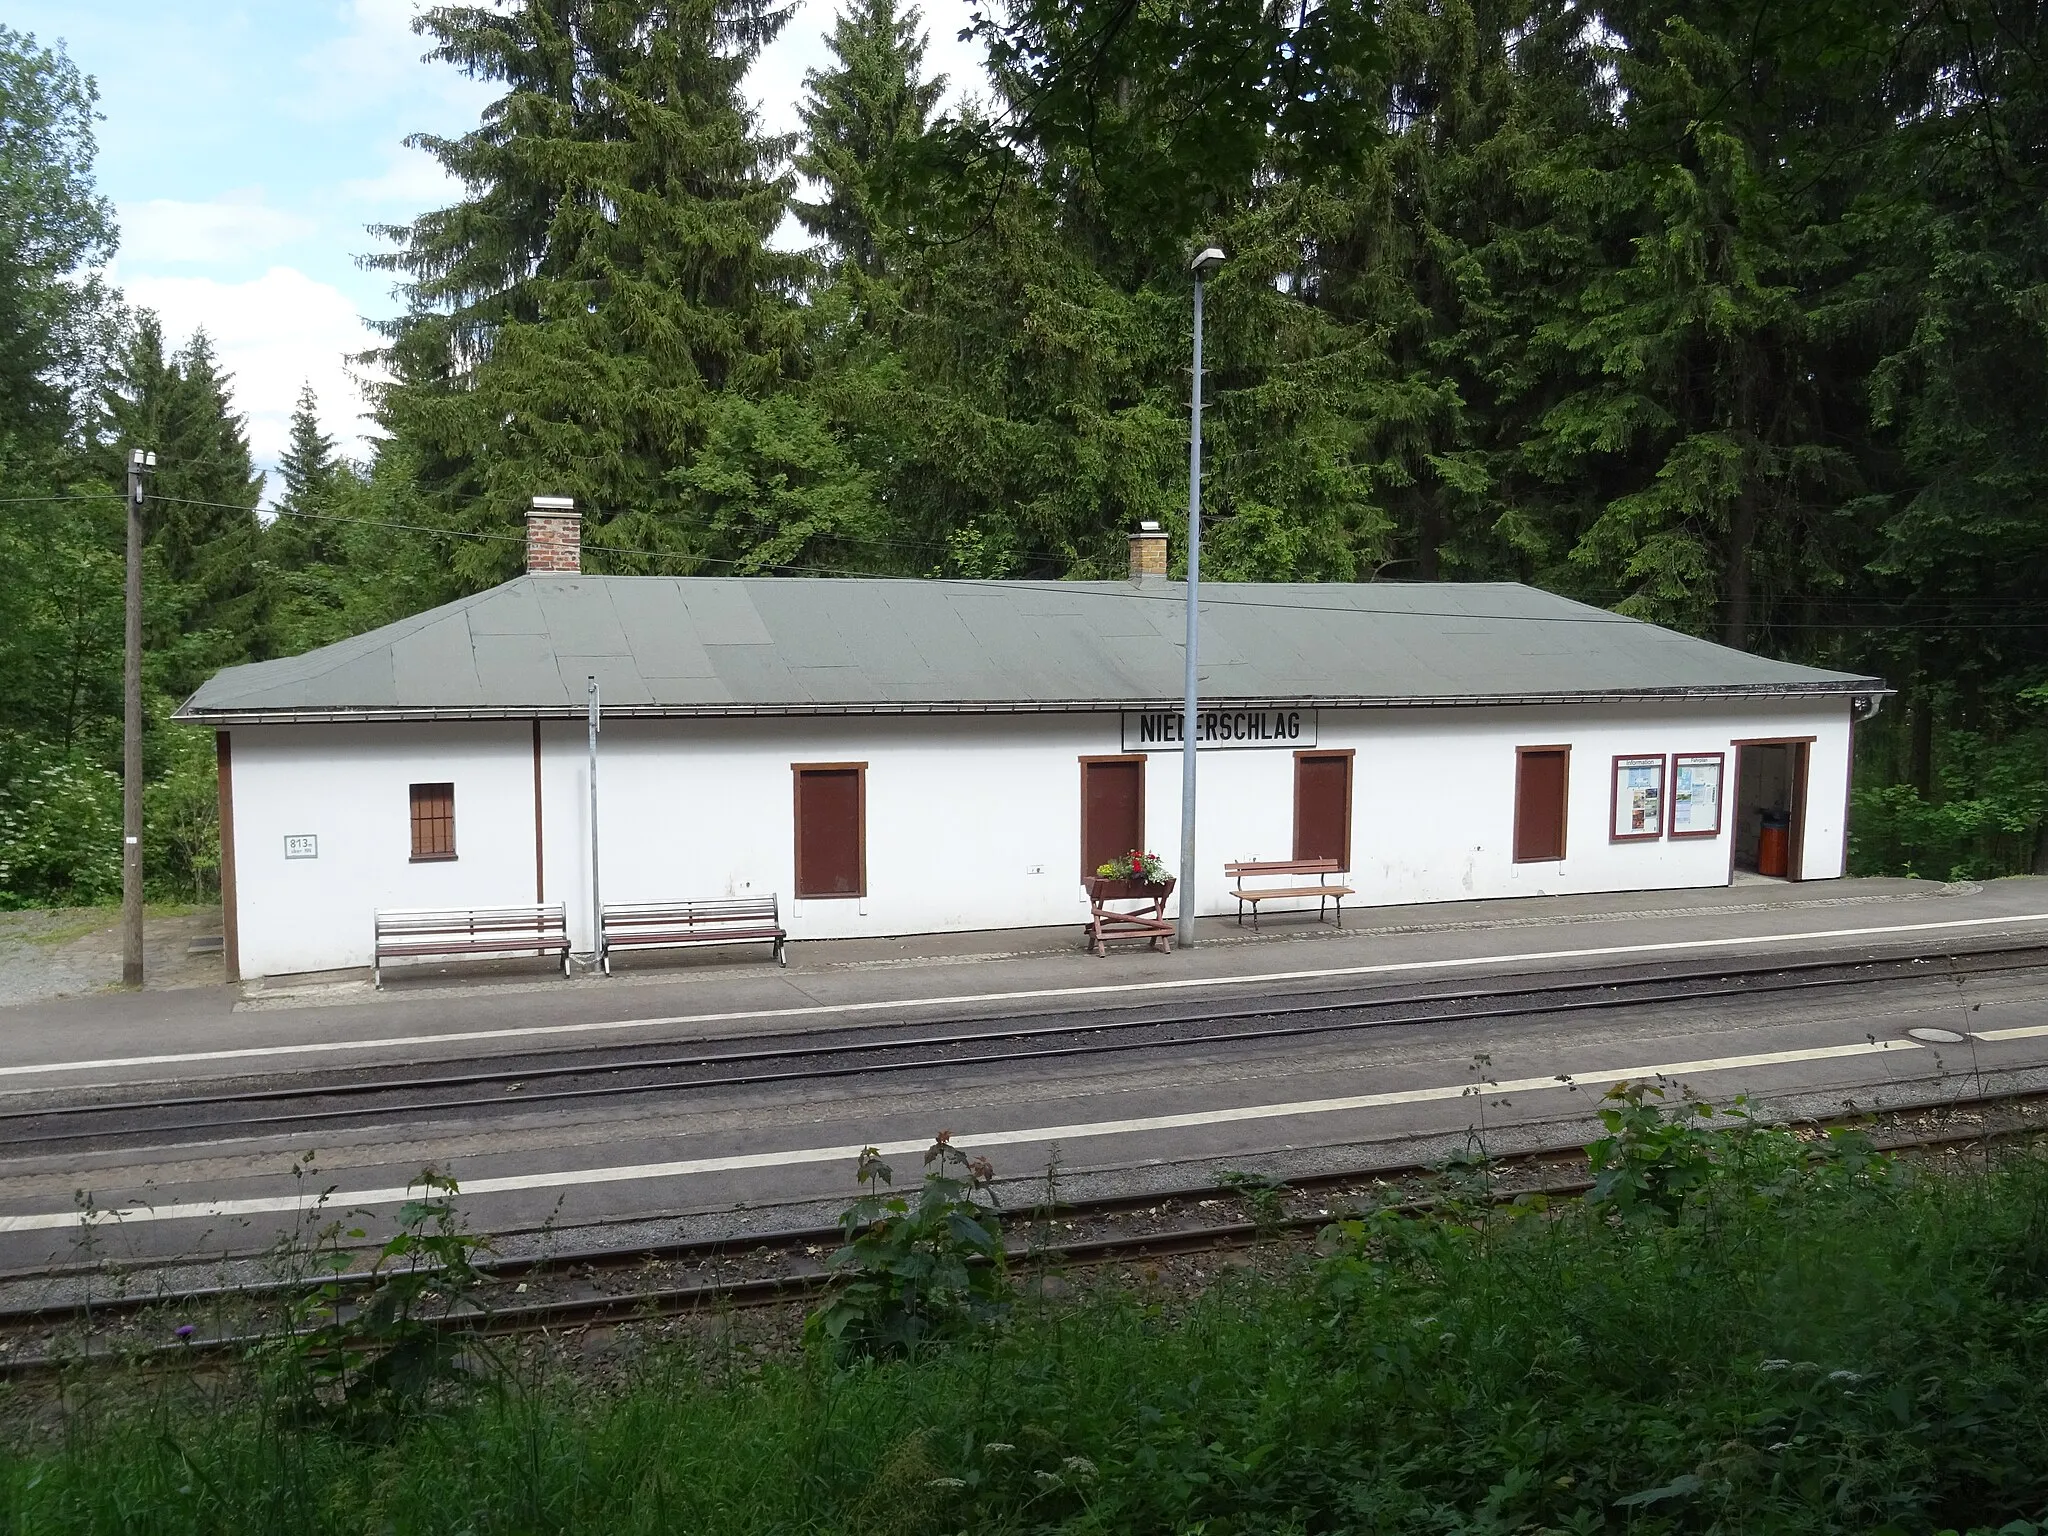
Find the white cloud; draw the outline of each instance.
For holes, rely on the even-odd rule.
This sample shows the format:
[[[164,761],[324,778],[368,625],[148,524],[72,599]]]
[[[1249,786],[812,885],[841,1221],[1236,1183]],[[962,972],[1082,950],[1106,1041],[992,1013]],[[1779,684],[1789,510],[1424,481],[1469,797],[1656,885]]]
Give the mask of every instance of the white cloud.
[[[459,179],[448,174],[439,162],[425,152],[398,145],[387,150],[385,169],[376,176],[343,181],[341,190],[346,197],[368,205],[401,209],[408,215],[422,209],[450,206],[460,198],[464,189]]]
[[[290,105],[300,115],[321,119],[355,116],[367,106],[402,103],[409,117],[439,116],[427,103],[457,107],[463,116],[471,117],[503,87],[473,80],[445,64],[427,64],[423,58],[436,40],[413,30],[413,20],[422,7],[418,0],[345,0],[338,8],[342,29],[298,61],[308,80]]]
[[[316,227],[312,220],[265,205],[259,191],[232,192],[207,202],[156,199],[120,205],[121,254],[131,261],[144,263],[211,264],[234,262],[277,248],[313,233]]]
[[[234,283],[199,277],[113,273],[130,304],[154,310],[163,320],[168,345],[182,345],[197,327],[205,328],[225,369],[232,374],[235,406],[247,415],[252,451],[260,466],[273,467],[288,441],[289,421],[301,384],[310,381],[319,399],[322,424],[346,455],[367,457],[367,403],[348,357],[379,342],[352,302],[337,289],[288,266],[274,266],[257,279]]]
[[[798,0],[793,16],[778,37],[756,60],[745,83],[761,114],[763,127],[772,133],[796,131],[806,70],[827,68],[832,60],[827,42],[843,0]],[[973,39],[963,43],[957,35],[968,24],[973,7],[968,0],[921,0],[919,7],[929,43],[923,67],[927,75],[944,74],[949,78],[944,107],[953,109],[966,97],[987,92],[983,45]]]

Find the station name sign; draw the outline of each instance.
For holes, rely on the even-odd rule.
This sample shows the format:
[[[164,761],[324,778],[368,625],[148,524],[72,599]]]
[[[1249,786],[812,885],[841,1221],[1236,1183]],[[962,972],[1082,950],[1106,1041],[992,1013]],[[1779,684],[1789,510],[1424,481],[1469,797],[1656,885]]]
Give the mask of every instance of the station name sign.
[[[1312,708],[1222,708],[1197,711],[1196,749],[1305,748],[1317,746],[1318,711]],[[1122,750],[1128,753],[1182,749],[1184,742],[1182,710],[1161,711],[1125,711],[1122,715]]]

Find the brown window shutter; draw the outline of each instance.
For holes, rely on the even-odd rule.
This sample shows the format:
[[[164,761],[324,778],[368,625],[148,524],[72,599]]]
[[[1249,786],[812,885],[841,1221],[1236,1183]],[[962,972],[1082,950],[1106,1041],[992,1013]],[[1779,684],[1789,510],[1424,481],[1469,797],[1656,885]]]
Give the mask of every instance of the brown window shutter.
[[[800,897],[856,897],[865,896],[864,822],[864,765],[796,765],[796,895]]]
[[[1083,879],[1092,877],[1101,865],[1144,846],[1144,757],[1121,757],[1105,759],[1083,759],[1081,854]]]
[[[454,788],[451,782],[410,785],[411,856],[414,861],[443,860],[456,858],[454,815]]]
[[[1569,748],[1562,746],[1517,748],[1517,774],[1514,855],[1517,862],[1558,860],[1565,857]]]
[[[1296,756],[1294,860],[1336,860],[1342,869],[1350,869],[1350,828],[1352,757],[1349,753],[1301,753]]]

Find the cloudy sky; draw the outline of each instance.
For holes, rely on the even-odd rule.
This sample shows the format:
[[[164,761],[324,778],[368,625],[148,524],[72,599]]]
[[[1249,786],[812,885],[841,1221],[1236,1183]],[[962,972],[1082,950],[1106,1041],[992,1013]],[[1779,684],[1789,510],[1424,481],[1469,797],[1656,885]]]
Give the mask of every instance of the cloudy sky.
[[[393,313],[389,275],[362,270],[357,257],[381,247],[365,226],[400,222],[451,200],[457,191],[429,158],[401,143],[411,133],[461,134],[497,91],[420,58],[427,44],[411,29],[416,0],[11,0],[4,21],[46,43],[58,40],[101,90],[98,184],[117,206],[123,239],[111,275],[131,303],[157,310],[174,342],[204,325],[229,368],[259,463],[275,463],[300,383],[311,380],[328,430],[358,455],[363,452],[362,399],[345,357],[375,340],[364,322]],[[748,80],[768,127],[791,128],[804,71],[822,63],[836,0],[796,0],[793,17]],[[957,91],[978,80],[977,51],[956,39],[968,7],[964,0],[921,0],[932,37],[927,67],[948,73]]]

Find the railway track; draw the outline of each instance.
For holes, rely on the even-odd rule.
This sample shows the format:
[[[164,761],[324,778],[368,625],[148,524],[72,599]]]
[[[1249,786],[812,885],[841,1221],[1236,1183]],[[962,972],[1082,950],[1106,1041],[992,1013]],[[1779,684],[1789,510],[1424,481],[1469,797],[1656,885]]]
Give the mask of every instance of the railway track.
[[[1042,1206],[1013,1215],[1008,1260],[1017,1271],[1098,1266],[1225,1250],[1318,1230],[1364,1206],[1419,1212],[1438,1202],[1428,1185],[1441,1171],[1421,1164],[1379,1165],[1278,1180],[1251,1194],[1215,1183]],[[450,1332],[502,1336],[651,1321],[706,1309],[734,1309],[808,1302],[835,1279],[816,1263],[775,1272],[721,1276],[712,1271],[742,1255],[757,1267],[839,1245],[841,1232],[835,1226],[792,1228],[770,1233],[477,1261],[494,1284],[522,1293],[536,1276],[582,1277],[585,1290],[537,1301],[505,1300],[431,1320]],[[317,1283],[366,1290],[375,1277],[359,1271],[338,1277],[121,1296],[85,1302],[0,1309],[0,1379],[48,1375],[91,1359],[94,1333],[139,1320],[191,1317],[230,1303],[258,1306]],[[2048,1093],[1980,1094],[1942,1107],[1889,1114],[1873,1138],[1882,1150],[1908,1155],[2048,1133]],[[1575,1144],[1537,1148],[1492,1160],[1490,1198],[1501,1203],[1534,1195],[1569,1197],[1589,1189],[1582,1149]],[[278,1336],[272,1331],[224,1331],[178,1343],[100,1351],[130,1364],[179,1364],[237,1353]],[[587,1281],[662,1265],[698,1271],[681,1282],[594,1290]],[[78,1348],[26,1352],[15,1344],[68,1327]],[[1109,1225],[1135,1212],[1149,1218],[1144,1228],[1071,1236],[1078,1227]],[[2007,1117],[2004,1125],[1954,1125],[1958,1111]],[[1406,1200],[1386,1201],[1388,1188],[1421,1182]],[[1276,1202],[1254,1216],[1242,1214],[1268,1191]],[[1237,1219],[1215,1220],[1207,1212],[1232,1207]],[[1815,1129],[1863,1119],[1810,1122]],[[1277,1203],[1291,1194],[1297,1209]]]
[[[1890,953],[1638,975],[1616,973],[1479,988],[1387,996],[1384,989],[1312,994],[1194,1011],[1129,1010],[1016,1016],[939,1029],[914,1024],[846,1026],[791,1036],[739,1037],[678,1050],[673,1044],[534,1052],[466,1071],[366,1068],[196,1091],[120,1095],[118,1091],[26,1090],[0,1116],[0,1145],[11,1156],[82,1147],[169,1147],[231,1133],[253,1136],[394,1118],[416,1128],[423,1118],[499,1113],[542,1105],[817,1082],[851,1077],[1022,1064],[1150,1051],[1242,1045],[1399,1027],[1533,1018],[1970,978],[2048,969],[2048,946],[2037,942],[1913,953]]]

